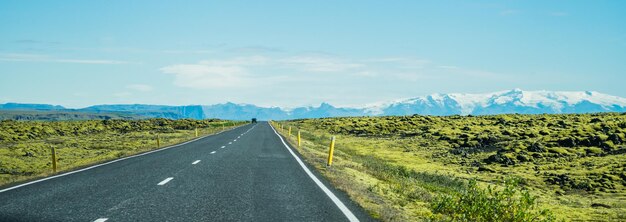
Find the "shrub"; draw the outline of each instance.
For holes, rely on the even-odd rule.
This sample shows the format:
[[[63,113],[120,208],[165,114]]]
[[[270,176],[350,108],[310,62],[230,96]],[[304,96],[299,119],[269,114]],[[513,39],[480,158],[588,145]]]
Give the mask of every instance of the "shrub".
[[[514,222],[537,221],[555,221],[553,214],[548,209],[538,210],[535,202],[536,198],[528,193],[526,189],[518,190],[518,181],[511,179],[505,181],[505,186],[503,190],[498,190],[491,186],[486,189],[479,188],[475,180],[472,180],[468,183],[465,191],[451,195],[443,195],[439,196],[432,202],[431,207],[433,214],[431,218],[436,221],[509,221]]]

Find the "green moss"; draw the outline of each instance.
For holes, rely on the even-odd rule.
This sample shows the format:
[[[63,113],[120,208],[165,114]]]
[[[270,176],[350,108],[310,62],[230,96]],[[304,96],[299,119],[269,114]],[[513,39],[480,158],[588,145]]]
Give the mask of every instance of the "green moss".
[[[589,148],[585,148],[586,153],[591,154],[599,154],[603,153],[603,149],[595,147],[587,147]]]
[[[320,169],[333,183],[344,184],[344,188],[354,199],[383,220],[427,220],[432,213],[429,207],[435,197],[441,194],[451,194],[444,184],[429,183],[403,176],[410,174],[396,172],[412,172],[430,175],[441,175],[466,181],[470,178],[476,178],[480,187],[498,183],[504,178],[512,176],[523,180],[522,186],[538,197],[538,203],[541,208],[554,210],[556,216],[568,220],[590,220],[619,221],[619,212],[626,210],[626,174],[617,172],[626,172],[624,161],[626,154],[620,151],[624,145],[623,135],[626,131],[626,115],[612,113],[600,114],[532,115],[460,116],[439,117],[433,116],[373,117],[359,117],[308,119],[280,122],[303,131],[305,147],[299,149],[307,161]],[[333,170],[326,170],[323,163],[327,153],[328,138],[332,135],[337,136],[336,161]],[[375,184],[362,185],[360,178],[346,178],[343,169],[363,174],[376,179]],[[598,209],[591,207],[592,200],[600,200],[614,207]],[[366,156],[370,156],[389,168],[365,162]],[[359,186],[370,187],[372,191],[354,191]]]
[[[150,150],[156,148],[156,136],[160,137],[161,147],[189,140],[195,138],[195,129],[198,128],[200,136],[220,131],[223,122],[229,125],[240,124],[244,122],[228,122],[216,120],[184,120],[148,119],[146,120],[97,120],[75,121],[42,122],[28,121],[0,121],[0,130],[2,134],[0,138],[0,185],[22,181],[51,174],[51,148],[55,147],[57,155],[59,171],[69,170],[94,163],[101,162]]]
[[[552,147],[547,149],[549,152],[563,155],[568,155],[569,153],[567,149],[565,148],[556,147]]]

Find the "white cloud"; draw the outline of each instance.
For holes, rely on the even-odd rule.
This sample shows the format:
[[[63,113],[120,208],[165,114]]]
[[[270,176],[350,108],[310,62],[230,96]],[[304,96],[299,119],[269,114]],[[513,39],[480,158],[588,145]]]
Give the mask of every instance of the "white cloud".
[[[342,82],[349,82],[353,84],[341,86],[347,90],[362,90],[362,86],[376,84],[381,82],[400,81],[407,83],[430,81],[452,81],[465,78],[480,79],[500,79],[500,74],[454,66],[434,63],[430,60],[406,57],[394,57],[353,60],[324,55],[308,55],[304,56],[278,57],[254,56],[204,60],[197,63],[187,64],[178,64],[162,67],[160,71],[174,76],[174,85],[185,88],[200,89],[237,89],[242,92],[260,90],[264,87],[277,88],[284,90],[296,91],[306,88],[310,91],[318,90],[311,85],[335,85]]]
[[[266,65],[270,63],[273,63],[272,59],[262,56],[249,56],[247,57],[238,57],[230,59],[216,60],[204,60],[199,62],[199,63],[204,65],[221,66],[253,66]]]
[[[162,72],[175,75],[174,85],[182,87],[198,89],[217,88],[225,88],[246,86],[251,81],[246,74],[246,70],[244,68],[236,66],[225,66],[201,64],[180,64],[160,68]]]
[[[432,63],[430,60],[422,59],[409,58],[397,57],[391,57],[387,58],[380,58],[367,60],[370,62],[379,63],[384,63],[389,64],[393,66],[409,69],[422,69],[431,64]]]
[[[215,53],[215,51],[207,50],[163,50],[160,52],[167,54],[210,54]]]
[[[347,71],[352,71],[347,74],[356,73],[355,69],[364,66],[360,64],[342,61],[337,59],[333,59],[317,56],[305,56],[281,58],[271,58],[263,56],[250,56],[246,57],[238,57],[227,59],[220,59],[204,60],[194,64],[177,64],[164,67],[159,70],[165,73],[175,75],[174,82],[175,86],[198,89],[227,88],[240,88],[255,85],[282,82],[287,82],[302,81],[302,79],[297,77],[298,73],[321,72],[321,73]],[[283,75],[273,72],[278,69],[290,71],[291,75]]]
[[[34,54],[27,54],[11,53],[6,54],[0,54],[0,61],[26,62],[41,62],[62,63],[66,63],[89,64],[129,64],[130,62],[114,60],[104,60],[82,59],[71,59],[57,58],[46,55]]]
[[[153,90],[153,87],[149,85],[141,84],[130,84],[132,85],[127,85],[126,88],[129,89],[142,92],[148,92]]]
[[[305,71],[318,72],[337,72],[346,71],[352,69],[363,67],[363,64],[349,62],[345,62],[338,59],[333,59],[324,57],[314,56],[297,56],[279,60],[280,63],[284,65],[289,66],[300,69]]]

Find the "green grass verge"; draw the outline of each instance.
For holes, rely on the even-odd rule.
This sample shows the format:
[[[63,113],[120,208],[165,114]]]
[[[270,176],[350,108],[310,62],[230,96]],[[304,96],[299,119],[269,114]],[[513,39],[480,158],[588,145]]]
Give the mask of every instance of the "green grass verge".
[[[507,188],[503,181],[513,179],[519,182],[517,189],[526,190],[533,201],[533,213],[549,209],[558,220],[570,220],[621,221],[626,220],[626,148],[622,142],[626,129],[626,114],[603,114],[559,115],[518,115],[433,117],[429,116],[331,118],[287,121],[274,123],[292,127],[294,134],[301,129],[302,146],[297,149],[310,164],[315,167],[337,187],[343,190],[375,217],[385,221],[425,221],[449,218],[454,214],[434,210],[433,204],[445,196],[458,197],[469,189],[469,181],[476,180],[476,187],[487,192],[490,186],[495,190],[503,190]],[[332,134],[337,137],[334,165],[330,168],[325,168],[329,142]],[[292,144],[296,144],[293,136],[288,139]],[[522,197],[520,192],[515,198]]]
[[[44,122],[32,121],[0,121],[0,187],[22,182],[28,180],[53,175],[52,166],[51,149],[55,147],[57,154],[57,172],[67,171],[152,150],[158,148],[156,139],[158,134],[161,147],[167,146],[187,141],[195,138],[195,131],[197,127],[199,136],[211,134],[246,123],[216,120],[183,120],[149,119],[147,120],[99,120]]]

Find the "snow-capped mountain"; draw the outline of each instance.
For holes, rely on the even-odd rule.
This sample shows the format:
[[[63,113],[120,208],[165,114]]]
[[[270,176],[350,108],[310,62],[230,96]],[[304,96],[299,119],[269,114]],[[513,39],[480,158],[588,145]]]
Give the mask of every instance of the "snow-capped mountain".
[[[366,110],[370,115],[407,115],[411,114],[434,115],[466,115],[470,114],[475,115],[481,115],[511,113],[530,114],[553,113],[579,113],[602,112],[626,112],[626,98],[609,95],[591,91],[525,91],[518,89],[513,90],[481,94],[465,94],[461,93],[441,94],[435,94],[423,97],[414,98],[373,106],[367,107]]]
[[[133,114],[145,117],[154,117],[178,119],[183,118],[201,119],[206,118],[216,118],[240,120],[247,120],[251,118],[280,120],[285,119],[362,116],[413,115],[413,114],[428,115],[483,115],[513,113],[527,114],[558,113],[626,112],[626,98],[609,95],[591,91],[525,91],[518,89],[480,94],[468,94],[460,93],[438,94],[375,104],[366,105],[361,108],[347,108],[335,107],[327,103],[323,103],[318,107],[300,107],[289,109],[284,109],[277,107],[259,107],[254,105],[229,103],[210,105],[171,106],[130,104],[118,105],[101,105],[72,110],[78,112],[118,112],[128,114]],[[10,103],[5,105],[0,104],[0,110],[6,109],[15,110],[67,110],[62,107],[42,104],[20,104]]]

